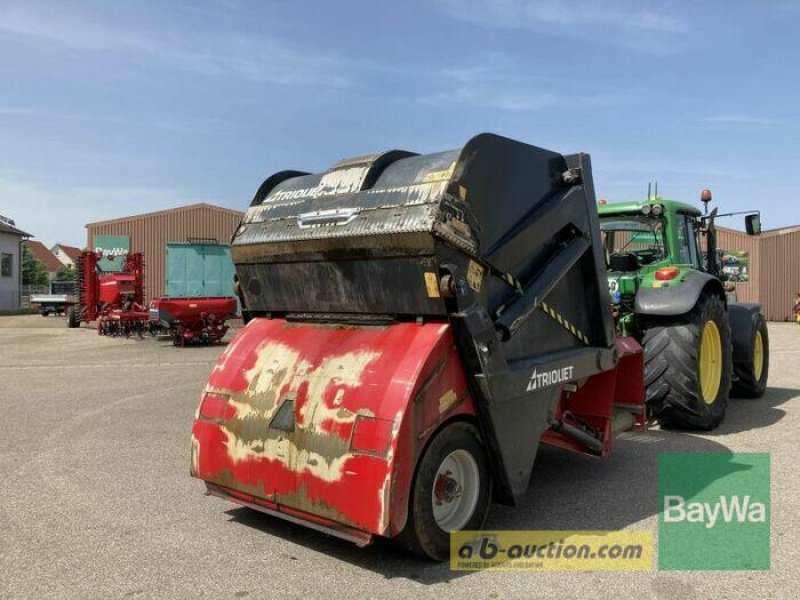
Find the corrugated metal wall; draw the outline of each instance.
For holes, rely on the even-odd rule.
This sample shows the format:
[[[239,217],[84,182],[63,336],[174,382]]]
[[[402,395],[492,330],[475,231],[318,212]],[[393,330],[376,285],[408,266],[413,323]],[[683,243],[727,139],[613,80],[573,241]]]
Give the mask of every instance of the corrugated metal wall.
[[[214,239],[222,243],[227,244],[244,214],[224,208],[201,204],[96,223],[87,224],[87,239],[89,248],[94,248],[94,236],[98,234],[117,234],[131,236],[131,252],[144,252],[145,268],[145,294],[147,299],[164,295],[166,291],[166,248],[168,242],[186,242],[193,238],[202,239]]]
[[[776,234],[763,236],[760,242],[761,246],[761,279],[766,283],[761,290],[761,301],[763,305],[765,317],[769,320],[790,320],[792,307],[795,296],[800,290],[800,231],[793,231],[785,234]]]
[[[800,292],[800,228],[789,228],[779,231],[766,232],[759,236],[749,236],[742,232],[719,228],[718,247],[731,251],[747,251],[750,255],[750,281],[746,283],[737,283],[737,300],[743,302],[754,302],[762,304],[762,310],[767,320],[776,321],[790,320],[793,302],[796,293]]]

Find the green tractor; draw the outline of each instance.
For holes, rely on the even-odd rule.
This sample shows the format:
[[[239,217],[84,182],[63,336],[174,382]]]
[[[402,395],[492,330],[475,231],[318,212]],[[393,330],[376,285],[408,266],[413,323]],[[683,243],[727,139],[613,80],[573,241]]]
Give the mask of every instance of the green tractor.
[[[717,214],[717,208],[707,212],[712,193],[705,189],[701,197],[705,207],[703,212],[691,205],[648,195],[648,200],[617,203],[600,202],[598,207],[608,268],[608,283],[618,335],[633,336],[644,346],[646,398],[649,416],[665,428],[712,430],[723,420],[730,395],[753,398],[761,397],[766,389],[769,364],[768,332],[760,305],[728,302],[716,244],[715,218],[741,213]],[[760,234],[760,214],[751,212],[745,218],[747,234]]]

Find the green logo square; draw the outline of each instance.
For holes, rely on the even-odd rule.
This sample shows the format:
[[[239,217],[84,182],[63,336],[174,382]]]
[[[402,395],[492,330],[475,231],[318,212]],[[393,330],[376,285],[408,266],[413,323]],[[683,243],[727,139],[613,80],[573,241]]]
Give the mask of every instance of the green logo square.
[[[770,456],[766,453],[660,453],[658,474],[660,503],[659,526],[659,568],[663,570],[770,570]]]

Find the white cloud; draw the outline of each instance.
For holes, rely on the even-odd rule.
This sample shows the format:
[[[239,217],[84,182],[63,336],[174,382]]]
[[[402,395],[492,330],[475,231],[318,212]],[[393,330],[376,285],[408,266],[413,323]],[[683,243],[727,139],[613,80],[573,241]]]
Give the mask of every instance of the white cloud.
[[[535,111],[550,107],[560,103],[557,95],[545,92],[540,93],[499,89],[488,85],[474,86],[461,86],[445,92],[432,95],[421,98],[419,102],[441,106],[465,105],[480,108],[492,108],[510,111]]]
[[[88,50],[133,50],[153,53],[160,49],[156,41],[145,36],[141,36],[122,27],[107,26],[64,10],[62,6],[51,6],[37,10],[30,3],[22,4],[5,3],[0,13],[0,33],[21,37],[35,38],[68,46],[72,48]]]
[[[779,123],[776,119],[769,118],[751,115],[739,114],[731,114],[727,115],[718,115],[706,117],[702,120],[709,123],[741,125],[774,125]]]
[[[86,244],[86,231],[84,227],[87,223],[200,202],[219,204],[212,199],[200,197],[185,190],[166,188],[129,186],[87,187],[80,186],[63,188],[52,187],[38,182],[0,173],[0,213],[15,220],[18,227],[30,233],[49,246],[59,242],[82,247]]]
[[[131,125],[176,133],[196,134],[229,134],[231,124],[221,119],[209,118],[191,120],[183,116],[160,115],[156,118],[134,115],[127,113],[123,115],[83,113],[61,110],[43,109],[37,108],[13,106],[0,106],[0,117],[21,118],[29,118],[39,120],[72,121],[116,125]]]
[[[603,2],[595,0],[573,0],[569,2],[562,0],[437,0],[441,9],[453,18],[483,27],[503,29],[527,29],[574,33],[578,30],[602,28],[630,33],[673,36],[685,34],[690,30],[687,22],[675,16],[642,8],[638,3],[624,5],[618,2]]]
[[[621,174],[626,176],[639,175],[645,183],[650,179],[654,180],[659,178],[670,177],[675,179],[710,178],[739,180],[750,179],[753,175],[749,172],[744,172],[711,163],[678,158],[672,155],[643,155],[639,153],[635,156],[625,153],[620,153],[613,150],[593,152],[593,166],[595,171],[602,171],[610,174],[618,181],[617,177]]]
[[[76,51],[120,53],[133,60],[149,61],[157,66],[184,70],[207,76],[234,75],[248,81],[289,85],[318,85],[324,87],[341,88],[349,85],[348,62],[327,53],[296,47],[266,34],[253,35],[196,31],[182,32],[178,29],[171,29],[167,32],[145,33],[131,28],[124,23],[101,19],[96,15],[81,14],[67,10],[64,3],[45,9],[29,3],[16,5],[10,4],[0,7],[0,36],[8,36],[64,46]]]
[[[564,87],[565,82],[555,82],[549,78],[526,69],[521,69],[505,56],[494,53],[485,53],[476,63],[467,67],[450,68],[427,74],[442,91],[422,96],[418,102],[439,106],[450,106],[459,105],[478,108],[488,108],[507,111],[536,111],[553,107],[569,108],[576,107],[593,107],[618,105],[639,97],[640,92],[635,90],[589,93],[584,92],[574,93]]]

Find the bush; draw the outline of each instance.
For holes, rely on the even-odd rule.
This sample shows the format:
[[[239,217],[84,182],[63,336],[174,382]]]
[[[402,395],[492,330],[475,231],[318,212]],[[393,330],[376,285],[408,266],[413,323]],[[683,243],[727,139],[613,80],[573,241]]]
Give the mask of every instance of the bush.
[[[48,274],[45,268],[33,255],[29,248],[23,246],[22,265],[22,281],[23,285],[49,285],[49,280]]]

